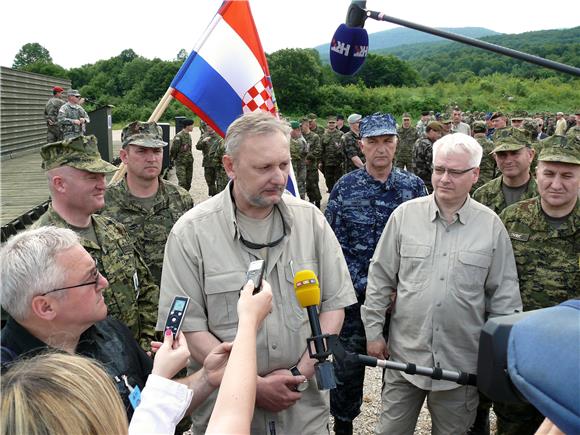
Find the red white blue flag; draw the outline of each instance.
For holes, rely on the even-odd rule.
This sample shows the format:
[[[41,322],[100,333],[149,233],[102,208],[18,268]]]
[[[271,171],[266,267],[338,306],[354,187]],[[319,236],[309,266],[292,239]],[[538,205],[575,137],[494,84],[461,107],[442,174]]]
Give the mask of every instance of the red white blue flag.
[[[223,2],[219,10],[182,66],[170,85],[171,95],[195,113],[223,137],[229,125],[242,114],[259,110],[266,111],[278,117],[272,83],[266,59],[252,15],[248,0],[228,0]],[[288,182],[288,190],[297,197],[296,181],[292,170]]]

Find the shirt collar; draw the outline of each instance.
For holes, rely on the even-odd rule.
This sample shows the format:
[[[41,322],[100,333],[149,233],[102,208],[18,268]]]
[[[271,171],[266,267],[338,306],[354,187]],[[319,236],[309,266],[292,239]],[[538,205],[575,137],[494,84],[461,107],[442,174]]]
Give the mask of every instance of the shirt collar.
[[[458,221],[463,224],[467,224],[471,215],[471,198],[468,194],[468,196],[462,207],[456,212],[457,218]],[[434,192],[428,196],[430,196],[430,201],[429,214],[431,222],[435,221],[439,217],[444,218],[436,202]]]

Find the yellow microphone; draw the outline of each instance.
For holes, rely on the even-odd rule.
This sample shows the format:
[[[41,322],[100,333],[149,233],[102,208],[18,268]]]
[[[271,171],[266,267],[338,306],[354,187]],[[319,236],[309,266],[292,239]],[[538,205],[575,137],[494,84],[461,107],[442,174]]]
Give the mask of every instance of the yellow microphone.
[[[294,278],[294,288],[296,295],[298,301],[303,308],[320,305],[320,299],[321,299],[319,283],[315,274],[312,270],[302,270],[297,272]]]

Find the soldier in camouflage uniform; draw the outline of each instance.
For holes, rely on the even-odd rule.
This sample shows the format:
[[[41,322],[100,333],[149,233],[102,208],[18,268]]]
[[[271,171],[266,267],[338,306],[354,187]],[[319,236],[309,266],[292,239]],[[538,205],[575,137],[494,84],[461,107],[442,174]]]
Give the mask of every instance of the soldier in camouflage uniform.
[[[419,138],[417,131],[418,130],[411,125],[411,119],[410,114],[404,113],[402,117],[402,126],[398,128],[399,143],[398,144],[395,159],[395,164],[398,168],[407,170],[412,172],[412,162],[413,148],[415,143]]]
[[[290,150],[292,165],[296,178],[298,191],[301,199],[305,199],[306,191],[306,167],[305,160],[309,152],[309,145],[302,135],[300,123],[297,121],[291,121],[290,124],[292,128],[291,133]]]
[[[191,119],[186,119],[182,122],[183,128],[173,139],[170,151],[170,157],[176,168],[176,174],[180,186],[189,192],[193,174],[193,165],[194,159],[192,153],[192,140],[190,134],[194,126],[194,121]]]
[[[344,168],[345,166],[345,173],[364,167],[364,155],[360,147],[359,124],[362,116],[358,114],[351,114],[348,118],[348,122],[350,127],[350,131],[342,135],[341,140],[341,144],[345,157]]]
[[[320,202],[322,198],[319,188],[319,175],[318,166],[321,156],[320,137],[315,133],[310,130],[310,123],[308,118],[305,116],[302,120],[301,125],[302,134],[309,146],[309,152],[305,159],[306,173],[306,191],[309,201],[320,208]]]
[[[417,123],[416,128],[416,130],[418,138],[422,137],[426,134],[426,130],[427,124],[432,121],[431,120],[430,112],[428,111],[422,111],[421,113],[421,117]]]
[[[487,138],[487,127],[485,121],[475,121],[473,124],[473,136],[481,146],[483,151],[480,166],[480,172],[478,180],[472,188],[472,193],[480,187],[490,181],[495,177],[496,169],[496,163],[492,153],[495,146],[493,142]]]
[[[321,138],[325,131],[325,130],[322,126],[318,126],[317,123],[317,115],[311,112],[308,116],[309,122],[309,127],[312,132],[316,134]]]
[[[192,197],[186,190],[160,177],[163,155],[163,147],[168,145],[162,139],[159,128],[155,122],[146,123],[136,121],[126,126],[122,132],[122,148],[119,153],[127,169],[125,177],[114,185],[107,188],[105,200],[105,208],[101,214],[110,217],[123,224],[152,274],[155,280],[156,286],[160,285],[165,243],[170,230],[181,215],[193,207]]]
[[[432,121],[427,125],[425,135],[416,141],[413,150],[413,157],[412,164],[413,168],[412,172],[422,179],[429,192],[433,191],[431,180],[432,172],[432,147],[434,142],[441,138],[443,132],[443,128],[442,124],[436,121]]]
[[[575,137],[579,137],[580,135],[580,111],[577,111],[575,115],[575,125],[574,125],[567,131],[566,136],[569,141],[571,140],[573,141]]]
[[[328,192],[330,193],[337,180],[342,176],[344,172],[343,168],[344,156],[343,150],[341,146],[341,142],[342,132],[336,128],[336,116],[332,115],[327,118],[327,128],[321,139],[321,157],[322,171],[325,177]]]
[[[578,196],[580,185],[580,140],[569,140],[561,136],[554,136],[547,140],[538,158],[537,177],[539,196],[513,205],[505,209],[500,215],[511,239],[517,266],[522,302],[525,311],[551,307],[570,299],[580,298],[580,202]],[[544,417],[531,405],[494,404],[498,420],[498,435],[519,435],[534,434]]]
[[[59,110],[65,103],[62,96],[64,89],[58,86],[54,86],[52,91],[53,95],[46,104],[44,113],[47,124],[47,143],[50,143],[62,140],[62,133],[59,127],[57,118],[58,116]]]
[[[199,140],[196,145],[196,149],[201,150],[203,154],[202,166],[204,170],[204,177],[208,186],[208,195],[211,197],[223,189],[217,190],[217,182],[216,182],[220,166],[222,168],[221,156],[219,156],[220,144],[223,140],[213,129],[211,126],[207,125],[206,128],[207,132]]]
[[[490,119],[492,123],[494,130],[490,140],[495,141],[501,137],[503,133],[505,128],[507,128],[507,119],[505,115],[501,112],[494,112]]]
[[[369,263],[386,223],[394,209],[405,201],[427,194],[424,184],[417,176],[393,167],[392,163],[398,139],[395,119],[389,114],[376,113],[361,120],[360,129],[363,143],[362,148],[366,158],[365,168],[348,173],[338,181],[331,193],[325,215],[335,233],[343,251],[357,296],[357,303],[345,308],[345,318],[339,338],[346,350],[357,353],[366,354],[365,330],[360,315],[360,306],[364,303]],[[331,391],[331,412],[335,419],[334,431],[337,435],[352,434],[352,422],[360,412],[362,398],[365,368],[361,365],[335,365],[338,387]],[[387,159],[377,159],[377,151],[382,156],[386,155]]]
[[[103,294],[111,315],[115,317],[127,325],[142,346],[148,348],[151,340],[155,338],[155,329],[159,291],[149,270],[139,254],[124,226],[110,218],[93,213],[104,207],[105,187],[105,174],[116,171],[116,167],[102,160],[98,150],[95,136],[81,136],[73,139],[47,144],[41,148],[42,165],[48,176],[52,203],[46,213],[35,223],[34,227],[53,225],[59,227],[72,229],[79,234],[82,245],[98,263],[98,270],[108,279],[109,287]]]
[[[80,135],[84,135],[86,123],[90,123],[90,119],[84,108],[80,105],[81,95],[77,90],[72,89],[67,92],[67,102],[61,106],[58,112],[57,119],[58,125],[62,133],[62,138],[66,140]]]
[[[492,151],[498,167],[503,174],[478,188],[473,195],[473,199],[485,205],[498,214],[509,205],[521,200],[530,198],[537,195],[537,188],[536,183],[530,171],[531,164],[535,153],[531,146],[531,140],[521,129],[511,128],[503,128],[501,137],[494,142],[496,146]]]

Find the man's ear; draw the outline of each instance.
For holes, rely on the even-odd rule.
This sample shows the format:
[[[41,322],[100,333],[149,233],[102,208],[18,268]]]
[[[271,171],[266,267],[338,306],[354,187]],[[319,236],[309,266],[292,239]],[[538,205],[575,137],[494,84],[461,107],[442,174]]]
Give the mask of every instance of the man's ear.
[[[52,187],[52,190],[60,193],[64,193],[66,189],[66,180],[60,175],[55,175],[50,179],[50,183]]]
[[[119,152],[119,155],[122,161],[126,166],[127,164],[128,154],[128,150],[123,148],[121,148]]]
[[[35,316],[43,320],[49,321],[54,319],[57,313],[54,299],[44,296],[36,295],[38,296],[34,296],[31,302],[31,309]]]
[[[233,180],[235,179],[234,161],[232,157],[232,156],[225,154],[222,158],[222,163],[225,170],[229,178]]]

